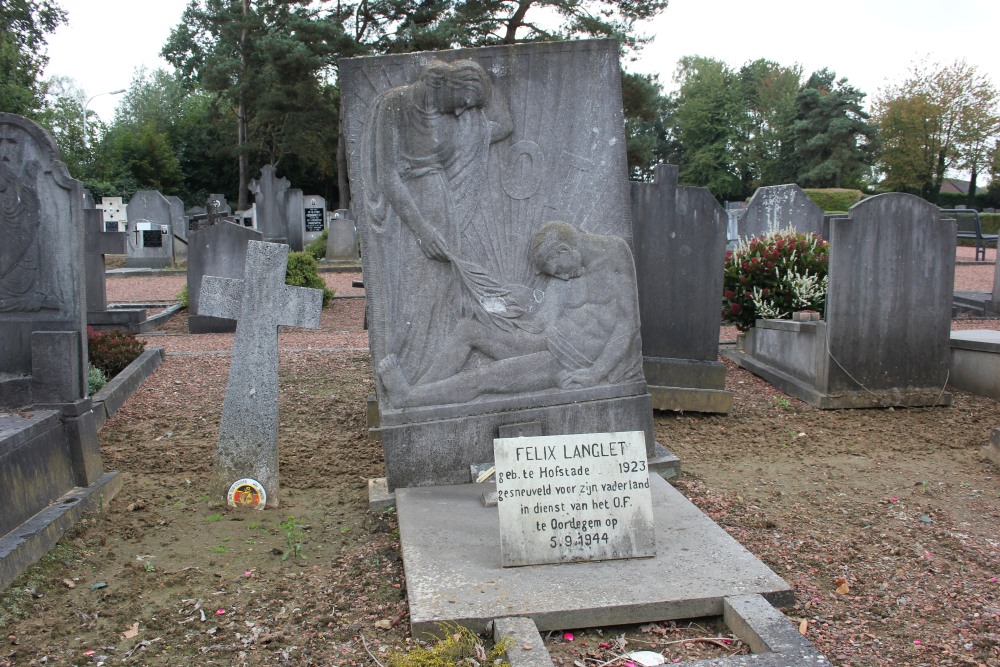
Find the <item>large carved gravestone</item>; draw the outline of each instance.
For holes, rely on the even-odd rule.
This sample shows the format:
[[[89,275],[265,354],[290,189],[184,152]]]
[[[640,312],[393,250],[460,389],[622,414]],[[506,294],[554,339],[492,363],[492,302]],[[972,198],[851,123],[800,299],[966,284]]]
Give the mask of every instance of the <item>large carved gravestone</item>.
[[[0,113],[0,348],[0,590],[19,572],[44,554],[86,507],[93,507],[98,489],[109,500],[120,485],[113,473],[104,473],[97,435],[97,423],[87,391],[86,376],[87,363],[84,199],[82,184],[70,177],[51,137],[35,123],[14,114]],[[94,227],[101,224],[96,213],[89,220]]]
[[[174,265],[173,224],[173,214],[170,202],[157,191],[146,190],[135,193],[127,204],[127,231],[128,255],[126,259],[126,267],[149,268],[162,268]]]
[[[279,325],[319,328],[323,294],[322,290],[288,286],[284,283],[289,249],[287,245],[249,241],[243,279],[205,276],[201,285],[198,313],[237,321],[227,388],[222,412],[214,473],[214,487],[221,495],[237,481],[248,478],[258,481],[266,493],[266,506],[278,507],[278,356],[277,335]]]
[[[826,239],[828,234],[824,224],[823,210],[811,200],[797,184],[788,184],[758,188],[745,209],[740,214],[738,224],[739,238],[747,239],[771,232],[790,229],[804,233],[816,233]]]
[[[255,196],[254,200],[256,209],[257,228],[263,235],[265,241],[272,241],[284,243],[288,243],[287,202],[287,193],[290,185],[288,180],[284,178],[277,178],[273,165],[267,164],[261,168],[260,178],[251,180],[249,184],[249,189]]]
[[[632,214],[645,374],[655,409],[727,413],[732,406],[732,393],[725,391],[725,367],[718,359],[721,318],[719,300],[722,293],[727,226],[726,213],[706,188],[678,187],[678,166],[657,165],[654,183],[631,183]]]
[[[380,424],[389,488],[467,482],[470,466],[490,461],[500,428],[529,422],[542,435],[612,431],[642,431],[654,465],[666,452],[654,449],[650,399],[643,376],[631,232],[617,48],[612,41],[581,41],[517,49],[499,48],[344,60],[341,69],[351,185],[356,200],[369,308],[369,341],[377,378]]]
[[[247,258],[248,242],[263,240],[260,232],[235,223],[224,221],[191,233],[187,271],[187,282],[190,314],[188,320],[190,333],[215,333],[236,331],[236,320],[201,314],[199,302],[202,282],[205,276],[215,276],[242,280]]]
[[[953,294],[956,221],[942,219],[938,208],[915,196],[895,193],[875,196],[853,205],[847,216],[830,219],[829,283],[824,321],[759,320],[747,334],[743,349],[729,354],[737,363],[770,381],[784,391],[820,408],[835,408],[948,405],[951,397],[944,389],[948,380],[950,323]]]

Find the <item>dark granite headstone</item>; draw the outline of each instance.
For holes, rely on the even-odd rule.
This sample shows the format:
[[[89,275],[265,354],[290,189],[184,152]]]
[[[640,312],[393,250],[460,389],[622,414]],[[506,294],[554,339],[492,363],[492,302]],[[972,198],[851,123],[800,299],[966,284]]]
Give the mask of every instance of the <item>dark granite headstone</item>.
[[[170,202],[157,191],[146,190],[135,193],[126,207],[128,220],[127,232],[128,254],[126,261],[126,267],[159,268],[171,266],[175,261],[172,226],[174,221]]]
[[[205,276],[216,276],[234,279],[242,279],[247,256],[248,242],[262,240],[261,232],[230,222],[222,222],[191,233],[190,240],[187,271],[187,281],[189,300],[189,333],[208,333],[231,332],[236,330],[236,321],[199,314],[199,299],[202,281]]]
[[[942,219],[938,208],[913,195],[893,193],[875,196],[853,205],[847,216],[831,218],[829,283],[824,320],[812,322],[761,319],[747,334],[743,353],[732,354],[738,363],[761,375],[785,391],[821,408],[947,405],[952,397],[945,391],[948,378],[950,325],[953,295],[956,229],[954,219]]]
[[[823,210],[812,201],[797,184],[759,187],[738,219],[738,232],[740,238],[747,239],[775,231],[793,229],[797,232],[823,234]]]
[[[362,242],[371,352],[378,379],[380,426],[389,488],[467,482],[470,465],[493,460],[493,439],[504,424],[539,421],[545,434],[644,430],[651,461],[656,462],[649,396],[643,379],[631,231],[617,44],[606,39],[341,60],[341,77],[351,184]]]
[[[677,186],[678,166],[657,165],[654,183],[631,183],[633,227],[645,374],[655,409],[727,413],[732,405],[732,394],[725,390],[725,367],[718,359],[721,314],[720,310],[727,229],[726,213],[707,189]]]
[[[279,503],[278,466],[278,327],[283,325],[311,328],[320,327],[323,290],[288,286],[284,283],[289,249],[287,245],[250,241],[248,247],[243,279],[206,276],[202,281],[198,313],[237,321],[227,388],[221,417],[214,475],[216,489],[222,496],[235,481],[245,478],[254,479],[262,485],[267,495],[267,507],[277,507]]]
[[[287,202],[286,194],[289,188],[289,181],[284,178],[277,178],[274,167],[268,163],[261,168],[260,178],[251,180],[249,184],[249,191],[255,195],[256,220],[257,228],[263,235],[265,241],[276,241],[284,243],[288,243]]]
[[[305,246],[321,237],[326,227],[326,199],[317,195],[308,195],[303,198],[303,242]]]

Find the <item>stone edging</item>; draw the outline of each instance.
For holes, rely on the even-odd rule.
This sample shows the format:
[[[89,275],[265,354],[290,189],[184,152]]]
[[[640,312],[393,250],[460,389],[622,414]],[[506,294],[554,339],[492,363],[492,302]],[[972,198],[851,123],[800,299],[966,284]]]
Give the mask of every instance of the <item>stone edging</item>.
[[[146,350],[121,372],[113,378],[91,397],[93,402],[98,431],[105,422],[116,414],[127,399],[140,387],[143,382],[158,366],[164,358],[164,348],[152,348]]]

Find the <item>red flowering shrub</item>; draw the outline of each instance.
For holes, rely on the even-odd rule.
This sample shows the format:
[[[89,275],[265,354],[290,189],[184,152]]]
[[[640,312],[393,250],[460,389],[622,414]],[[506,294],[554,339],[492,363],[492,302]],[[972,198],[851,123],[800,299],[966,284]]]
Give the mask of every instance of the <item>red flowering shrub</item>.
[[[722,320],[734,324],[741,332],[750,329],[758,318],[790,318],[793,311],[808,309],[824,313],[826,294],[829,248],[828,243],[817,235],[789,232],[776,232],[741,242],[737,248],[726,253],[722,307]]]
[[[104,333],[97,332],[88,326],[88,348],[90,363],[101,370],[107,379],[112,378],[125,368],[145,350],[145,343],[130,332],[112,331]]]

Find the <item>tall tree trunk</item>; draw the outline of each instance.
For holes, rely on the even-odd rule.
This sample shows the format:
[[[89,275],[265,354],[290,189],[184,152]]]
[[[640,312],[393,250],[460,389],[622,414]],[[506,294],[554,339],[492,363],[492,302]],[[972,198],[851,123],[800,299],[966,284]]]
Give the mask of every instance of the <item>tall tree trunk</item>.
[[[977,188],[977,180],[978,174],[975,166],[971,171],[967,200],[967,205],[970,209],[974,207],[974,201]]]
[[[238,199],[238,209],[245,212],[248,205],[248,196],[249,172],[247,148],[247,113],[243,90],[239,94],[238,117],[239,184]],[[239,41],[241,69],[240,76],[241,81],[245,80],[247,69],[247,61],[245,44],[247,37],[247,20],[249,13],[249,0],[242,0],[242,11],[244,19],[244,24]]]
[[[516,30],[523,25],[524,17],[534,0],[520,0],[517,8],[512,16],[507,23],[505,35],[503,41],[504,44],[514,44],[516,41]]]

